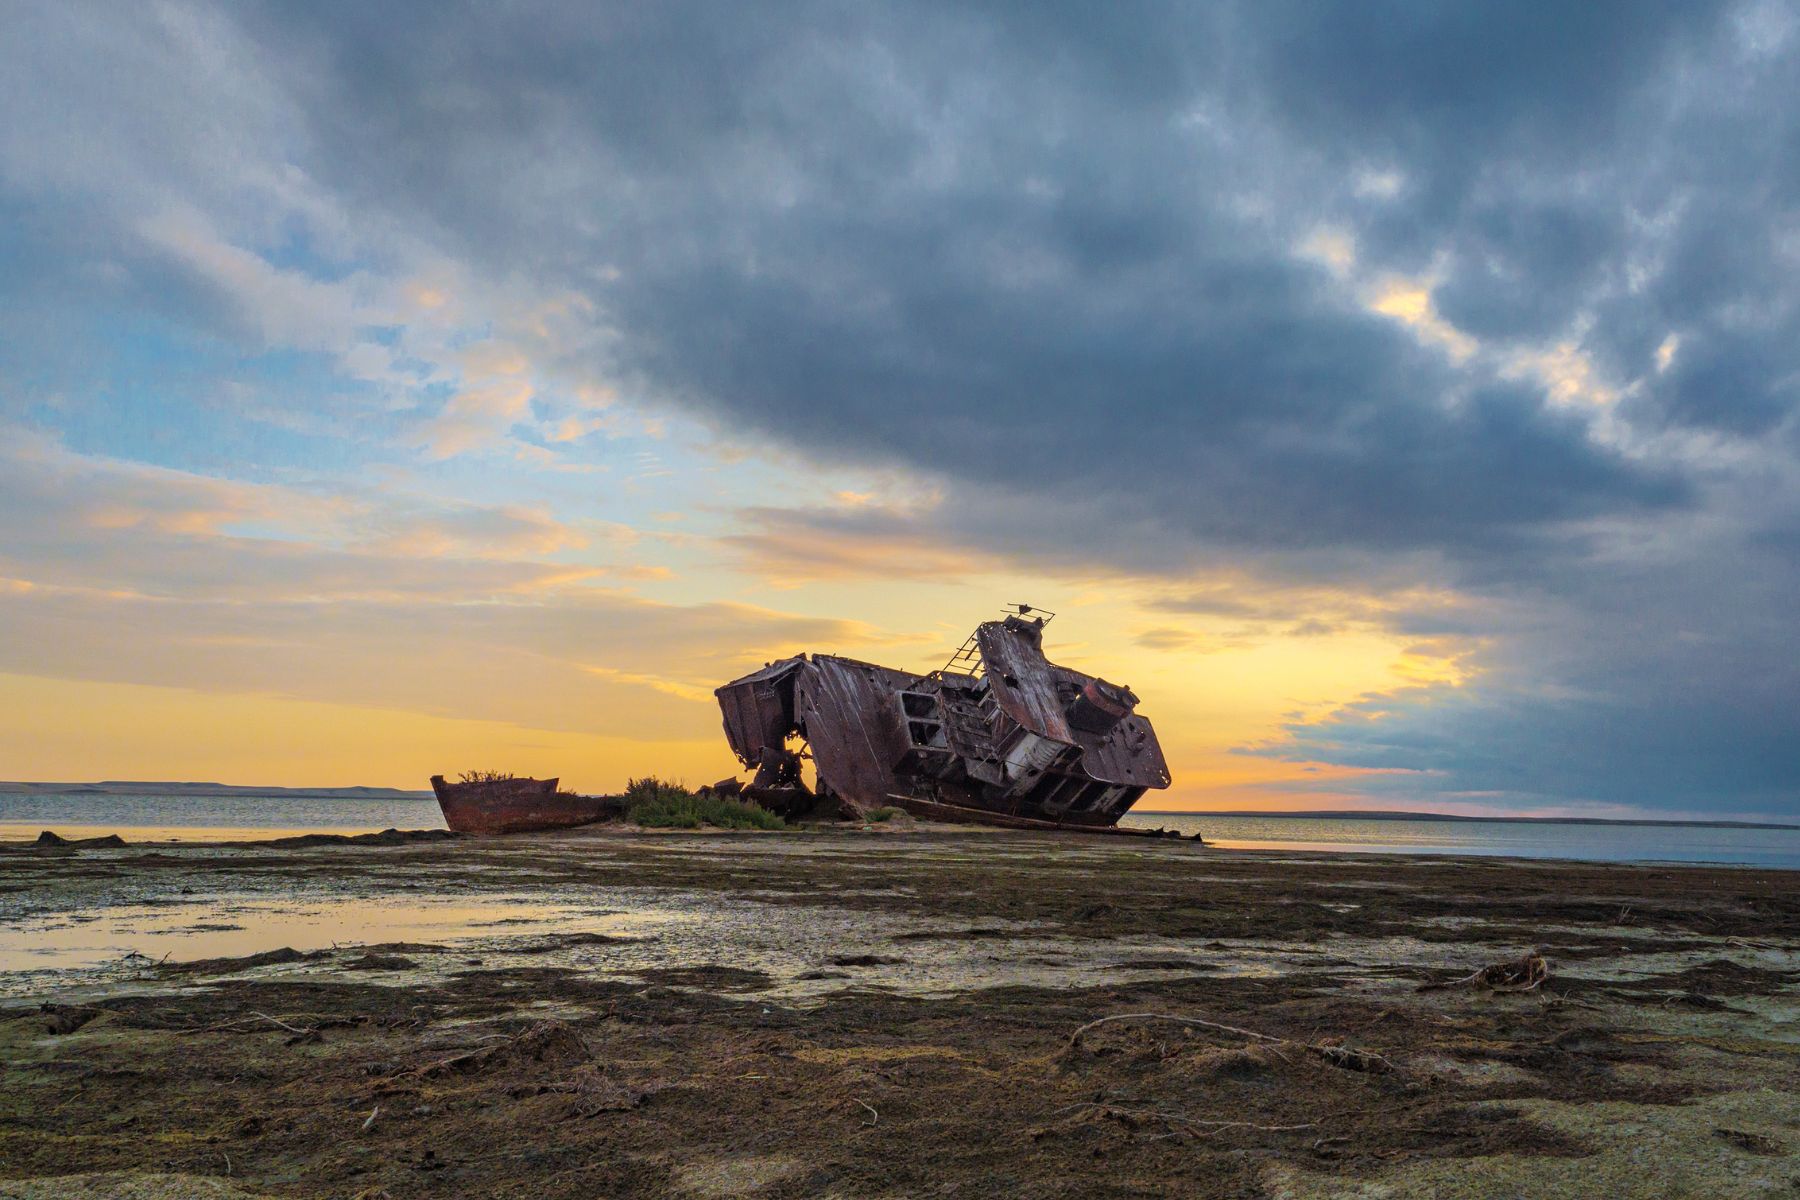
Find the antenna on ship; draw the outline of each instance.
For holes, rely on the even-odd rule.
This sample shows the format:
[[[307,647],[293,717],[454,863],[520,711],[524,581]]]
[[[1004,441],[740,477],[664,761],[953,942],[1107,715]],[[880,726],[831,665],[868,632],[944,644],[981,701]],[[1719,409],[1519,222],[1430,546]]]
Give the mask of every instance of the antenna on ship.
[[[978,679],[984,677],[985,667],[981,654],[976,633],[972,632],[937,675],[952,674]],[[1056,615],[1053,611],[1022,603],[1013,603],[1002,606],[1001,619],[1016,618],[1036,621],[1040,626],[1048,624]]]
[[[1005,606],[1002,613],[1006,616],[1016,616],[1035,619],[1042,625],[1046,625],[1055,618],[1056,613],[1043,608],[1021,603],[1013,603]]]

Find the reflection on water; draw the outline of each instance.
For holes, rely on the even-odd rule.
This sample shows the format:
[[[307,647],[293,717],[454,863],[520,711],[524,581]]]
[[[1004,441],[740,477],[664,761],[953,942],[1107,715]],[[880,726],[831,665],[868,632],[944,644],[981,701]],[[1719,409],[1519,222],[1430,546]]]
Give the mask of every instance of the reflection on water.
[[[1226,849],[1503,856],[1608,861],[1715,862],[1800,869],[1800,829],[1734,828],[1689,825],[1589,824],[1566,822],[1453,821],[1278,817],[1243,814],[1219,816],[1132,812],[1122,824],[1177,829],[1185,835],[1200,833],[1207,842]]]
[[[593,977],[680,987],[680,974],[724,967],[754,974],[741,991],[811,1005],[846,987],[879,988],[903,994],[945,997],[983,986],[1081,987],[1109,981],[1198,975],[1272,976],[1321,957],[1321,949],[1235,941],[1197,948],[1185,939],[1129,936],[1105,939],[1059,936],[998,919],[981,922],[997,938],[963,939],[966,922],[884,912],[754,901],[658,889],[607,889],[583,895],[584,905],[513,894],[475,900],[434,895],[392,902],[347,896],[222,894],[175,903],[101,902],[0,926],[0,996],[66,999],[198,982],[155,969],[158,962],[241,957],[286,947],[322,956],[249,968],[258,978],[360,979],[356,962],[369,944],[408,943],[403,956],[414,965],[378,976],[388,986],[425,986],[460,971],[522,967],[571,969]]]
[[[440,943],[493,935],[503,926],[511,933],[527,925],[535,932],[582,931],[618,936],[634,935],[676,919],[675,914],[656,912],[616,913],[570,904],[547,904],[525,897],[500,897],[474,902],[455,898],[384,901],[361,898],[302,899],[295,896],[278,902],[244,896],[176,904],[127,904],[94,908],[0,926],[0,971],[89,967],[134,956],[175,962],[248,955],[286,946],[301,951],[384,942]]]

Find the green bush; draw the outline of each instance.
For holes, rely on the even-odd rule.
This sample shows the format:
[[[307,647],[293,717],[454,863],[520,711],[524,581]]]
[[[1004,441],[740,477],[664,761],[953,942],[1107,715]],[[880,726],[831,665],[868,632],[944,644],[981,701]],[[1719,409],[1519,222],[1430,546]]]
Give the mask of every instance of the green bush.
[[[779,816],[756,805],[718,796],[698,796],[683,786],[652,776],[628,781],[626,792],[626,819],[644,827],[667,828],[698,828],[705,826],[727,829],[752,829],[775,830],[786,828],[786,824]]]
[[[903,810],[895,807],[888,806],[873,810],[868,815],[867,820],[874,823],[882,823],[902,814]]]
[[[628,804],[635,804],[651,800],[687,798],[694,794],[684,786],[676,782],[666,781],[653,775],[641,778],[629,779],[626,786],[625,795]]]

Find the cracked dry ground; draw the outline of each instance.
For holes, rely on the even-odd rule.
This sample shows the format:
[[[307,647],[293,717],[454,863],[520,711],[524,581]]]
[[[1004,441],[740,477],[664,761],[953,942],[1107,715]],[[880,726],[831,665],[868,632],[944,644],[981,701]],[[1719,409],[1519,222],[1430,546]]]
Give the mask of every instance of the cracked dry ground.
[[[12,976],[0,1018],[0,1196],[707,1196],[1800,1196],[1799,874],[1757,870],[1229,853],[1181,844],[982,833],[647,836],[594,833],[397,847],[175,848],[0,856],[0,919],[39,923],[126,905],[178,905],[209,921],[240,903],[509,898],[520,920],[468,940],[308,949],[245,959]],[[1536,948],[1551,960],[1552,978],[1532,992],[1494,992],[1470,983],[1419,991]],[[1156,1019],[1085,1023],[1116,1014],[1167,1014],[1262,1035]],[[616,921],[649,907],[664,921],[622,934]],[[558,906],[561,923],[533,925],[532,912]]]

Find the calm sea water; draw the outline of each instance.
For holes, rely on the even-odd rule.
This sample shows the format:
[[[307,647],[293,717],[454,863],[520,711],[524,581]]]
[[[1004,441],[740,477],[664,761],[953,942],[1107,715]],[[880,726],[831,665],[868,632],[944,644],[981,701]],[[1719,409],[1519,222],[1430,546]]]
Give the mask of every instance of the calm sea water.
[[[46,828],[69,838],[117,833],[128,841],[215,841],[270,837],[305,832],[371,832],[388,828],[417,829],[445,827],[439,807],[432,797],[376,800],[274,796],[101,795],[77,793],[28,795],[0,794],[0,840],[33,839]]]
[[[1637,824],[1598,825],[1569,822],[1434,821],[1280,817],[1254,815],[1200,816],[1133,812],[1124,819],[1125,824],[1176,829],[1185,834],[1200,833],[1205,840],[1225,848],[1380,853],[1474,855],[1609,861],[1709,862],[1800,869],[1800,829],[1755,829]]]
[[[1380,853],[1443,854],[1619,861],[1713,862],[1800,869],[1800,830],[1612,824],[1411,821],[1346,818],[1281,818],[1246,814],[1227,816],[1133,813],[1125,824],[1179,829],[1225,848]],[[56,794],[25,796],[0,793],[0,840],[30,840],[47,828],[69,838],[118,833],[127,840],[220,841],[304,832],[364,832],[390,828],[443,828],[441,812],[431,797],[373,800],[242,795],[223,797]]]

